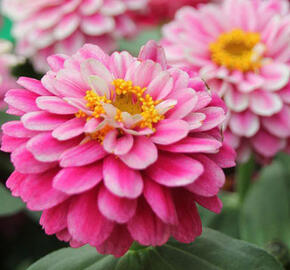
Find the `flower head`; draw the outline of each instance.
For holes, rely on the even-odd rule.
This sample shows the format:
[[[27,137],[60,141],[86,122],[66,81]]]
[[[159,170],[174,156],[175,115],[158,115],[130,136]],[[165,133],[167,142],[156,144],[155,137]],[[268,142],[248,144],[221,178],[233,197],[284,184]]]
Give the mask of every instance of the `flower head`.
[[[146,7],[147,0],[113,0],[45,0],[4,0],[2,6],[3,12],[16,22],[12,30],[17,42],[17,52],[23,56],[32,58],[35,66],[39,71],[47,71],[48,67],[46,63],[46,58],[50,55],[57,53],[73,54],[84,44],[89,42],[97,44],[108,51],[115,49],[115,42],[117,38],[131,36],[136,32],[136,26],[132,19],[131,14]]]
[[[16,112],[21,116],[21,120],[7,123],[2,127],[4,132],[2,150],[10,152],[15,171],[9,178],[7,185],[15,196],[20,196],[31,210],[44,211],[40,221],[47,234],[55,234],[58,238],[69,242],[73,246],[88,244],[96,247],[99,252],[120,256],[126,252],[134,240],[143,245],[163,245],[171,235],[181,242],[192,242],[201,232],[201,223],[196,206],[196,202],[214,212],[219,212],[222,204],[216,195],[224,182],[225,177],[221,168],[233,166],[235,155],[233,150],[223,143],[219,125],[225,120],[224,104],[218,96],[207,91],[203,81],[179,69],[168,67],[163,49],[151,40],[141,51],[137,59],[126,52],[116,52],[109,56],[98,47],[93,45],[85,45],[73,56],[54,55],[48,58],[51,69],[40,81],[22,77],[17,82],[25,88],[8,92],[6,99],[12,112]]]
[[[206,81],[210,88],[217,91],[224,100],[229,110],[227,121],[225,137],[228,142],[238,150],[239,158],[242,161],[246,160],[253,151],[259,158],[265,161],[272,158],[277,152],[285,148],[290,135],[290,124],[288,120],[290,116],[289,95],[290,50],[289,46],[290,34],[288,30],[290,26],[288,1],[280,0],[255,1],[245,0],[225,0],[221,5],[207,4],[196,9],[188,7],[179,10],[174,21],[164,27],[163,32],[164,36],[163,43],[170,64],[178,66],[186,66],[189,70],[197,72]]]

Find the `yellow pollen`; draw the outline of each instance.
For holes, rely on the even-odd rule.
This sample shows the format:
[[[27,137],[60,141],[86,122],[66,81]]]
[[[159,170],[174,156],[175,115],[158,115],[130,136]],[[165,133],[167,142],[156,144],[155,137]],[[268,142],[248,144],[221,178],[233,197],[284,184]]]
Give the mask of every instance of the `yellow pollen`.
[[[105,117],[106,113],[103,104],[112,104],[117,110],[115,117],[115,121],[119,122],[123,122],[122,112],[126,112],[132,115],[138,114],[142,116],[142,120],[135,126],[142,128],[149,128],[155,131],[154,125],[165,118],[164,116],[159,114],[156,107],[161,101],[159,100],[155,101],[149,94],[145,94],[146,88],[142,88],[139,86],[134,86],[132,81],[126,81],[122,79],[115,79],[112,83],[115,89],[111,91],[111,100],[104,96],[100,96],[92,90],[87,91],[84,99],[87,101],[86,106],[93,114],[89,116],[81,110],[75,114],[77,118],[85,118],[89,120],[94,117],[95,118]],[[97,140],[101,143],[108,132],[114,128],[110,126],[106,126],[102,129],[89,135],[90,138]]]
[[[211,57],[214,62],[220,66],[224,66],[231,70],[238,70],[242,72],[254,71],[260,68],[261,64],[261,59],[262,57],[256,49],[258,45],[261,45],[260,40],[260,34],[253,32],[246,32],[240,29],[236,29],[229,32],[220,35],[215,42],[211,43],[209,48],[211,53]]]

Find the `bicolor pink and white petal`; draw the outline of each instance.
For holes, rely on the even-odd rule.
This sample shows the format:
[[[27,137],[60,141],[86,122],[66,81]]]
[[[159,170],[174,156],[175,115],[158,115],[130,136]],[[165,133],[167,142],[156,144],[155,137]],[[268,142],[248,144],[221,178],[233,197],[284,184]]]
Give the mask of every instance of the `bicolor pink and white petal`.
[[[290,88],[289,84],[290,64],[290,27],[289,2],[282,0],[226,0],[221,4],[208,4],[196,8],[186,7],[179,10],[174,20],[163,28],[163,43],[169,63],[179,67],[183,66],[192,71],[198,72],[201,77],[206,80],[207,84],[223,98],[229,110],[227,121],[225,139],[238,150],[239,160],[244,161],[248,159],[249,155],[253,152],[262,160],[266,161],[271,159],[277,152],[285,149],[290,136],[290,105],[289,101]]]
[[[137,27],[132,18],[131,14],[145,8],[148,0],[46,0],[4,0],[2,4],[2,11],[14,21],[13,34],[17,42],[17,52],[26,57],[32,58],[34,65],[38,71],[45,72],[48,70],[46,59],[50,55],[58,53],[72,54],[86,43],[91,43],[99,45],[109,53],[116,48],[116,40],[122,37],[132,36],[136,33]]]
[[[9,91],[6,98],[10,112],[21,116],[21,120],[7,123],[2,127],[4,133],[2,150],[10,153],[15,170],[6,183],[14,196],[19,196],[26,202],[29,209],[43,212],[40,222],[47,234],[55,234],[59,239],[70,242],[73,247],[88,244],[95,246],[100,253],[109,253],[119,257],[129,249],[133,241],[146,245],[164,245],[171,235],[179,241],[187,243],[192,242],[203,230],[196,203],[218,214],[222,206],[217,194],[224,183],[225,177],[222,168],[234,166],[235,151],[223,142],[220,127],[226,116],[224,104],[217,95],[208,91],[202,80],[179,69],[168,67],[163,49],[151,40],[142,49],[137,59],[126,52],[118,52],[108,55],[95,45],[85,45],[73,56],[54,55],[48,58],[51,69],[40,81],[29,78],[19,78],[18,83],[25,89],[14,89]]]

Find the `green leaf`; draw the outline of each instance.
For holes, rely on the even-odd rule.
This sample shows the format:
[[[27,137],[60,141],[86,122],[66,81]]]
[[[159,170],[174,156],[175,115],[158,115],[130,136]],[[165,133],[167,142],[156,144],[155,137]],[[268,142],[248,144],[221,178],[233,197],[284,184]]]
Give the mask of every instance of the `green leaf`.
[[[0,184],[0,216],[5,216],[14,214],[18,212],[24,208],[24,205],[19,198],[17,198],[13,197],[10,193],[3,185],[4,184]]]
[[[76,270],[185,270],[189,269],[208,270],[237,270],[242,269],[279,270],[283,269],[280,263],[273,257],[263,250],[251,244],[242,241],[236,240],[210,229],[205,229],[203,235],[191,244],[186,245],[175,241],[171,241],[160,247],[147,247],[143,249],[131,250],[124,256],[118,259],[110,255],[103,256],[98,254],[94,248],[87,246],[78,249],[66,248],[52,253],[41,259],[28,268],[28,270],[61,270],[65,269]]]
[[[2,23],[0,31],[0,38],[3,39],[10,40],[8,41],[14,42],[14,39],[11,34],[12,25],[12,21],[6,17],[2,17],[3,22]]]
[[[286,171],[289,166],[289,162],[287,167],[278,161],[274,161],[271,166],[265,167],[262,171],[260,176],[249,193],[242,208],[241,221],[241,237],[245,240],[256,244],[263,247],[274,241],[279,241],[285,244],[290,248],[290,184],[290,179]]]
[[[160,40],[161,36],[160,29],[158,28],[152,28],[154,29],[149,29],[141,32],[136,38],[132,39],[124,39],[119,42],[119,50],[121,51],[125,50],[132,54],[132,55],[137,56],[140,50],[140,49],[147,41],[152,40],[156,40],[156,41]]]

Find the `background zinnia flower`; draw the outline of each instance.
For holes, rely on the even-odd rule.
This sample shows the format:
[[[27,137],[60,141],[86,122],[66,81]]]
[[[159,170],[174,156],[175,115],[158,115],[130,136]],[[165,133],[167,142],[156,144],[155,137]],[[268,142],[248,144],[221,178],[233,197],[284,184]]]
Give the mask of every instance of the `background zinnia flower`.
[[[219,189],[223,186],[225,178],[222,168],[234,166],[235,152],[223,142],[219,127],[225,118],[224,104],[218,96],[207,91],[203,82],[179,69],[167,67],[163,49],[151,40],[141,51],[137,59],[126,52],[116,52],[109,56],[95,45],[86,45],[71,57],[56,55],[49,57],[48,61],[51,68],[41,81],[22,77],[17,82],[26,89],[9,90],[5,99],[9,106],[9,112],[21,116],[21,120],[3,124],[3,151],[12,152],[11,157],[15,170],[6,183],[15,196],[20,196],[31,210],[44,211],[40,221],[47,234],[55,234],[59,239],[70,242],[73,247],[89,244],[96,247],[100,253],[111,253],[119,257],[128,250],[134,240],[143,245],[162,245],[172,236],[181,242],[190,243],[201,233],[202,227],[196,203],[214,212],[221,211],[221,203],[217,196]]]
[[[252,151],[265,160],[270,159],[279,151],[285,148],[287,140],[290,134],[290,113],[289,100],[290,90],[289,86],[290,32],[289,1],[225,0],[221,5],[207,4],[198,9],[187,7],[179,10],[174,21],[163,28],[163,42],[169,62],[178,66],[187,66],[190,70],[198,72],[206,80],[207,84],[223,98],[229,109],[226,138],[238,151],[240,161],[246,161]]]
[[[74,53],[85,43],[92,43],[97,44],[107,51],[115,49],[115,43],[116,39],[133,35],[136,31],[136,25],[132,20],[128,13],[145,8],[147,0],[105,0],[101,1],[97,0],[3,0],[2,8],[4,13],[10,17],[15,23],[13,29],[13,33],[17,43],[17,52],[23,56],[32,58],[34,64],[38,71],[47,71],[46,58],[50,55],[56,53],[63,53],[70,54]]]

